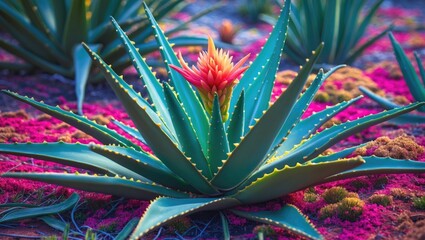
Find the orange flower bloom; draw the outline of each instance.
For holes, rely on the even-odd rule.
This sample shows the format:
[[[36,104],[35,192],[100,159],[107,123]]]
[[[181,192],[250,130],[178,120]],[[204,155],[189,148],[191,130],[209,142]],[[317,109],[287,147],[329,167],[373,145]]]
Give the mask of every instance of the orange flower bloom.
[[[228,117],[228,110],[233,87],[238,81],[239,76],[248,68],[248,66],[242,67],[248,58],[249,54],[234,65],[232,59],[228,52],[225,52],[221,49],[217,50],[211,37],[208,37],[208,51],[201,52],[196,66],[189,67],[182,57],[181,53],[178,54],[179,60],[182,66],[182,68],[173,65],[169,65],[184,77],[189,82],[197,88],[199,92],[205,108],[211,115],[214,97],[217,93],[219,99],[221,112],[223,121],[226,121]]]
[[[240,29],[240,27],[238,26],[233,25],[233,24],[230,20],[226,19],[222,21],[222,22],[218,29],[218,31],[221,41],[228,43],[232,43],[235,36]]]

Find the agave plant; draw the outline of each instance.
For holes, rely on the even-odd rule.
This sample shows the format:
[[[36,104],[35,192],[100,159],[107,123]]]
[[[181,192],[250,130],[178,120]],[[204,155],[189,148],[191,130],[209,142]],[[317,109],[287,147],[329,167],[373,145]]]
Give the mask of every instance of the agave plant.
[[[101,75],[95,76],[95,72],[91,71],[91,61],[85,52],[80,43],[85,41],[106,60],[114,64],[115,70],[119,72],[131,65],[130,61],[126,56],[126,51],[119,45],[119,41],[115,38],[113,26],[109,23],[109,16],[113,16],[135,41],[140,53],[144,54],[154,51],[157,47],[154,41],[149,40],[153,32],[147,19],[138,15],[143,1],[123,1],[115,0],[107,1],[95,0],[91,1],[77,0],[68,1],[62,0],[34,0],[24,1],[0,0],[0,26],[16,40],[16,45],[5,39],[0,39],[0,47],[25,61],[25,63],[0,62],[0,69],[36,69],[53,74],[59,74],[67,78],[75,78],[75,89],[78,102],[78,109],[81,115],[86,83],[100,80]],[[165,17],[185,3],[184,0],[162,1],[146,0],[156,18],[161,19]],[[206,44],[205,39],[190,37],[178,37],[170,40],[174,44],[183,46],[187,45]],[[215,5],[168,31],[168,35],[184,28],[186,24],[221,6]]]
[[[318,44],[324,41],[325,45],[323,52],[319,58],[318,63],[325,64],[350,64],[369,46],[385,35],[391,27],[389,27],[377,35],[370,38],[362,44],[358,44],[366,29],[381,4],[383,0],[373,1],[373,4],[362,17],[362,11],[365,7],[367,0],[299,0],[294,4],[289,26],[285,53],[287,57],[298,64],[303,64],[305,59],[309,57],[311,51],[315,49]],[[267,17],[263,19],[274,24],[274,18]],[[281,1],[276,0],[280,5]]]
[[[420,78],[415,69],[404,51],[391,32],[389,35],[394,51],[396,58],[402,72],[405,81],[414,99],[418,102],[425,101],[425,69],[421,61],[419,54],[415,51],[414,54],[419,70]],[[367,96],[374,101],[386,109],[394,109],[400,106],[388,99],[381,97],[374,93],[363,87],[358,88]],[[395,123],[401,124],[410,123],[425,123],[425,115],[407,114],[391,120]],[[425,107],[418,108],[419,112],[425,113]],[[421,77],[422,83],[420,80]]]
[[[86,173],[24,173],[12,172],[4,173],[1,177],[30,179],[78,189],[152,201],[132,233],[130,239],[139,239],[150,231],[175,219],[196,212],[214,210],[218,211],[227,210],[237,215],[256,221],[279,226],[309,238],[322,239],[321,235],[304,215],[294,205],[286,205],[277,211],[248,212],[234,208],[240,205],[265,202],[316,184],[362,175],[380,173],[425,173],[425,163],[408,160],[399,160],[374,156],[346,158],[357,146],[326,156],[319,155],[341,140],[366,128],[420,107],[425,103],[417,103],[357,119],[317,132],[318,128],[339,112],[356,102],[359,98],[337,104],[302,120],[301,116],[310,103],[323,81],[341,65],[325,73],[321,70],[309,87],[301,94],[310,72],[323,48],[323,43],[318,47],[294,80],[274,103],[270,103],[272,91],[284,44],[290,11],[290,1],[287,1],[280,14],[279,20],[259,55],[246,70],[242,62],[232,65],[229,55],[215,49],[211,41],[208,52],[202,53],[197,67],[187,68],[184,59],[177,57],[146,4],[145,11],[155,32],[155,37],[169,72],[169,81],[161,83],[155,76],[130,40],[116,22],[112,20],[122,42],[129,54],[149,93],[148,101],[135,91],[96,53],[85,45],[89,54],[124,106],[136,129],[120,124],[131,134],[139,137],[153,152],[148,152],[118,133],[78,115],[45,104],[9,91],[5,93],[42,111],[66,122],[99,140],[103,144],[37,143],[13,144],[0,144],[0,152],[34,157],[90,170]],[[199,95],[193,90],[188,81],[198,87]],[[198,74],[198,82],[189,79]],[[211,92],[205,97],[202,92],[207,89]],[[212,100],[212,110],[206,106]],[[240,80],[233,79],[243,72]],[[222,117],[228,113],[228,119]]]

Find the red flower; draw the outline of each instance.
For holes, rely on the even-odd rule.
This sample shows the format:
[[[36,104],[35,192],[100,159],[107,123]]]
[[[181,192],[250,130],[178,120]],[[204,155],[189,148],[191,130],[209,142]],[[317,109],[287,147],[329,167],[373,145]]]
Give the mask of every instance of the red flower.
[[[208,39],[208,51],[201,52],[196,66],[189,67],[182,57],[181,53],[178,54],[179,60],[182,66],[182,68],[173,65],[169,65],[184,77],[189,82],[196,87],[199,92],[205,108],[211,115],[214,97],[217,94],[219,98],[221,113],[224,122],[228,117],[228,110],[233,87],[237,83],[240,76],[249,66],[242,67],[250,55],[246,56],[234,65],[231,56],[229,56],[229,52],[225,52],[221,49],[216,49],[213,41],[210,36]]]

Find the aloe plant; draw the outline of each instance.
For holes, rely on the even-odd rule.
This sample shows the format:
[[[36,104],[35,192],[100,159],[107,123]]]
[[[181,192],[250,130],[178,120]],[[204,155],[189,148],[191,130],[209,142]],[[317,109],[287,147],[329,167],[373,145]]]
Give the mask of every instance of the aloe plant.
[[[405,81],[415,101],[420,102],[425,101],[425,69],[417,52],[414,52],[414,56],[419,69],[419,74],[418,74],[404,51],[391,32],[389,35],[393,48],[396,58],[402,72]],[[388,99],[381,97],[374,93],[363,87],[358,88],[367,96],[374,101],[386,109],[394,109],[400,106]],[[425,123],[425,115],[410,114],[406,114],[392,120],[392,122],[400,124],[413,123]],[[419,112],[425,113],[425,107],[418,108]]]
[[[146,18],[138,15],[143,1],[125,1],[113,0],[107,1],[95,0],[91,1],[77,0],[68,1],[62,0],[24,0],[20,1],[6,0],[0,0],[0,26],[16,40],[16,45],[5,39],[0,39],[0,47],[24,61],[23,63],[0,62],[0,69],[35,69],[54,74],[59,74],[67,78],[74,78],[79,113],[82,114],[82,103],[84,98],[86,83],[100,80],[101,75],[92,70],[91,61],[80,44],[84,41],[100,54],[106,60],[114,64],[116,72],[120,72],[132,64],[126,56],[126,51],[119,45],[119,41],[115,38],[113,26],[109,23],[109,16],[114,16],[123,28],[135,42],[140,54],[146,54],[157,49],[155,42],[149,40],[153,32]],[[164,0],[146,0],[156,18],[160,20],[185,4],[185,0],[176,0],[172,1]],[[183,36],[170,39],[172,43],[180,46],[206,44],[205,39]],[[221,6],[217,4],[168,31],[167,34],[171,34],[185,27],[190,22]]]
[[[116,22],[112,20],[120,39],[127,50],[148,91],[148,101],[135,91],[96,53],[85,45],[87,51],[118,97],[135,125],[136,129],[120,124],[127,131],[140,139],[151,148],[152,154],[114,131],[73,113],[34,100],[9,91],[5,93],[71,125],[96,138],[102,144],[50,143],[0,144],[0,153],[28,156],[89,170],[84,173],[24,173],[12,172],[4,173],[2,177],[28,179],[61,185],[77,189],[152,201],[131,234],[130,239],[139,239],[152,230],[177,218],[197,212],[211,210],[221,211],[224,226],[226,210],[248,219],[278,226],[312,239],[322,239],[321,235],[304,215],[294,205],[284,205],[281,210],[252,212],[236,209],[239,205],[265,202],[317,184],[362,175],[380,173],[425,173],[425,163],[408,160],[399,160],[372,156],[347,158],[358,146],[355,146],[327,156],[320,156],[324,151],[341,140],[368,127],[418,108],[425,103],[417,103],[346,122],[319,132],[315,131],[336,114],[356,102],[359,98],[337,104],[302,120],[301,116],[326,78],[341,66],[336,67],[326,73],[321,70],[309,87],[301,93],[309,75],[323,48],[322,43],[303,66],[294,80],[274,103],[270,103],[272,91],[284,44],[290,12],[290,1],[287,1],[280,14],[279,20],[259,55],[245,71],[243,62],[232,66],[230,56],[222,51],[216,50],[211,42],[207,52],[201,53],[201,59],[210,56],[189,70],[181,56],[177,56],[146,5],[145,11],[152,26],[169,74],[169,81],[162,83],[157,79],[129,39]],[[212,98],[212,110],[205,107],[211,99],[208,94],[201,99],[185,78],[200,73],[198,82],[191,81],[199,91],[209,89]],[[243,72],[243,76],[238,81],[227,77],[237,77]],[[228,113],[228,119],[222,117]],[[224,234],[228,236],[227,227]]]
[[[372,1],[373,5],[369,6],[365,6],[367,0],[299,0],[294,4],[289,26],[285,53],[287,57],[298,64],[303,64],[305,59],[309,57],[311,51],[320,43],[324,41],[325,45],[323,52],[319,58],[318,63],[323,64],[351,64],[364,50],[386,34],[389,31],[390,27],[378,34],[369,38],[363,43],[359,44],[360,39],[364,35],[367,28],[383,0]],[[273,18],[267,17],[263,20],[274,23]],[[276,0],[279,5],[282,1]],[[362,10],[366,11],[363,17]]]

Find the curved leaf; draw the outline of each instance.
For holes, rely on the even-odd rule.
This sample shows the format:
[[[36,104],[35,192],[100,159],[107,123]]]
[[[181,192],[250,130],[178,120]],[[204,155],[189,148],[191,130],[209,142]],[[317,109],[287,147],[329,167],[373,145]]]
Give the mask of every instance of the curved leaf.
[[[309,162],[302,164],[299,163],[292,167],[285,165],[285,167],[281,169],[275,169],[271,172],[264,175],[251,182],[247,186],[230,196],[239,200],[244,203],[259,203],[277,198],[319,183],[328,177],[350,169],[352,169],[364,163],[365,161],[359,157],[358,158],[335,160],[337,161],[323,162],[317,163]]]
[[[58,107],[53,107],[48,105],[41,102],[38,102],[31,98],[25,97],[13,92],[6,90],[2,90],[2,92],[18,100],[29,104],[39,110],[63,121],[82,131],[95,138],[101,142],[105,144],[116,144],[124,146],[130,146],[137,149],[141,149],[141,148],[124,137],[120,135],[114,131],[104,126],[91,121],[85,117],[80,116],[71,112],[65,111]]]
[[[182,198],[178,199],[174,198],[158,198],[150,204],[130,238],[131,239],[141,239],[145,233],[174,220],[180,217],[197,212],[204,211],[225,209],[239,204],[237,200],[230,198]]]
[[[204,153],[188,116],[186,110],[179,102],[175,93],[168,84],[169,83],[164,83],[164,89],[165,97],[167,104],[167,108],[173,120],[173,123],[176,129],[176,136],[180,141],[181,149],[185,156],[189,158],[192,163],[194,163],[197,168],[202,171],[202,173],[206,178],[211,179],[212,177],[211,171]]]
[[[291,131],[286,137],[283,142],[276,150],[274,155],[279,156],[283,154],[287,151],[291,150],[304,139],[308,139],[312,134],[315,134],[318,129],[325,123],[334,116],[362,98],[362,96],[360,96],[345,102],[342,102],[336,105],[329,107],[317,113],[314,113],[310,116],[300,121]]]
[[[90,170],[100,174],[116,175],[115,174],[142,180],[149,181],[142,176],[116,163],[109,159],[90,150],[90,146],[83,144],[72,144],[59,142],[57,143],[40,143],[4,144],[0,144],[0,152],[4,153],[31,157],[58,163],[79,168]]]
[[[296,233],[301,235],[310,239],[323,239],[323,238],[318,231],[306,216],[302,214],[300,210],[292,205],[288,204],[283,206],[280,210],[276,211],[266,211],[250,212],[235,210],[230,210],[235,214],[242,217],[255,221],[280,227]]]
[[[14,210],[9,212],[2,217],[0,219],[0,223],[19,220],[29,218],[33,218],[47,215],[54,214],[65,211],[73,207],[79,200],[79,195],[75,193],[73,193],[68,199],[58,204],[47,206],[30,208],[20,209]]]
[[[131,170],[151,180],[156,183],[160,184],[164,186],[182,190],[187,191],[194,191],[194,189],[187,183],[177,176],[172,172],[159,160],[155,157],[151,155],[141,152],[135,150],[130,148],[124,148],[117,146],[112,146],[90,145],[91,150],[108,158],[115,162],[121,166]]]
[[[76,174],[60,173],[25,173],[11,172],[0,175],[2,177],[11,178],[26,179],[59,185],[76,189],[93,192],[115,195],[130,198],[144,200],[151,200],[159,196],[168,196],[181,198],[190,196],[189,194],[164,187],[160,185],[143,182],[137,180],[122,178],[118,176],[113,177],[93,175],[74,173]]]
[[[75,71],[75,88],[77,99],[77,110],[80,115],[84,114],[83,113],[82,107],[85,95],[85,90],[90,71],[92,62],[90,57],[81,45],[77,45],[73,51],[73,56]],[[100,49],[100,45],[88,45],[96,52]]]
[[[416,173],[425,173],[425,162],[421,162],[417,161],[401,159],[395,159],[387,157],[368,156],[366,157],[361,157],[364,159],[365,163],[359,166],[349,170],[336,174],[325,179],[322,183],[325,182],[335,181],[360,176],[376,174],[393,174]]]
[[[155,108],[164,122],[173,134],[175,135],[174,127],[165,102],[165,98],[162,86],[158,79],[154,75],[145,61],[140,55],[138,51],[130,40],[117,23],[114,18],[111,17],[111,20],[130,56],[133,64],[135,68],[147,89],[150,97],[152,101]]]
[[[213,105],[212,115],[210,123],[210,127],[208,135],[208,151],[207,155],[210,168],[213,173],[216,173],[218,169],[222,164],[222,161],[225,161],[227,159],[229,151],[229,145],[227,135],[224,129],[218,95],[215,95]]]

